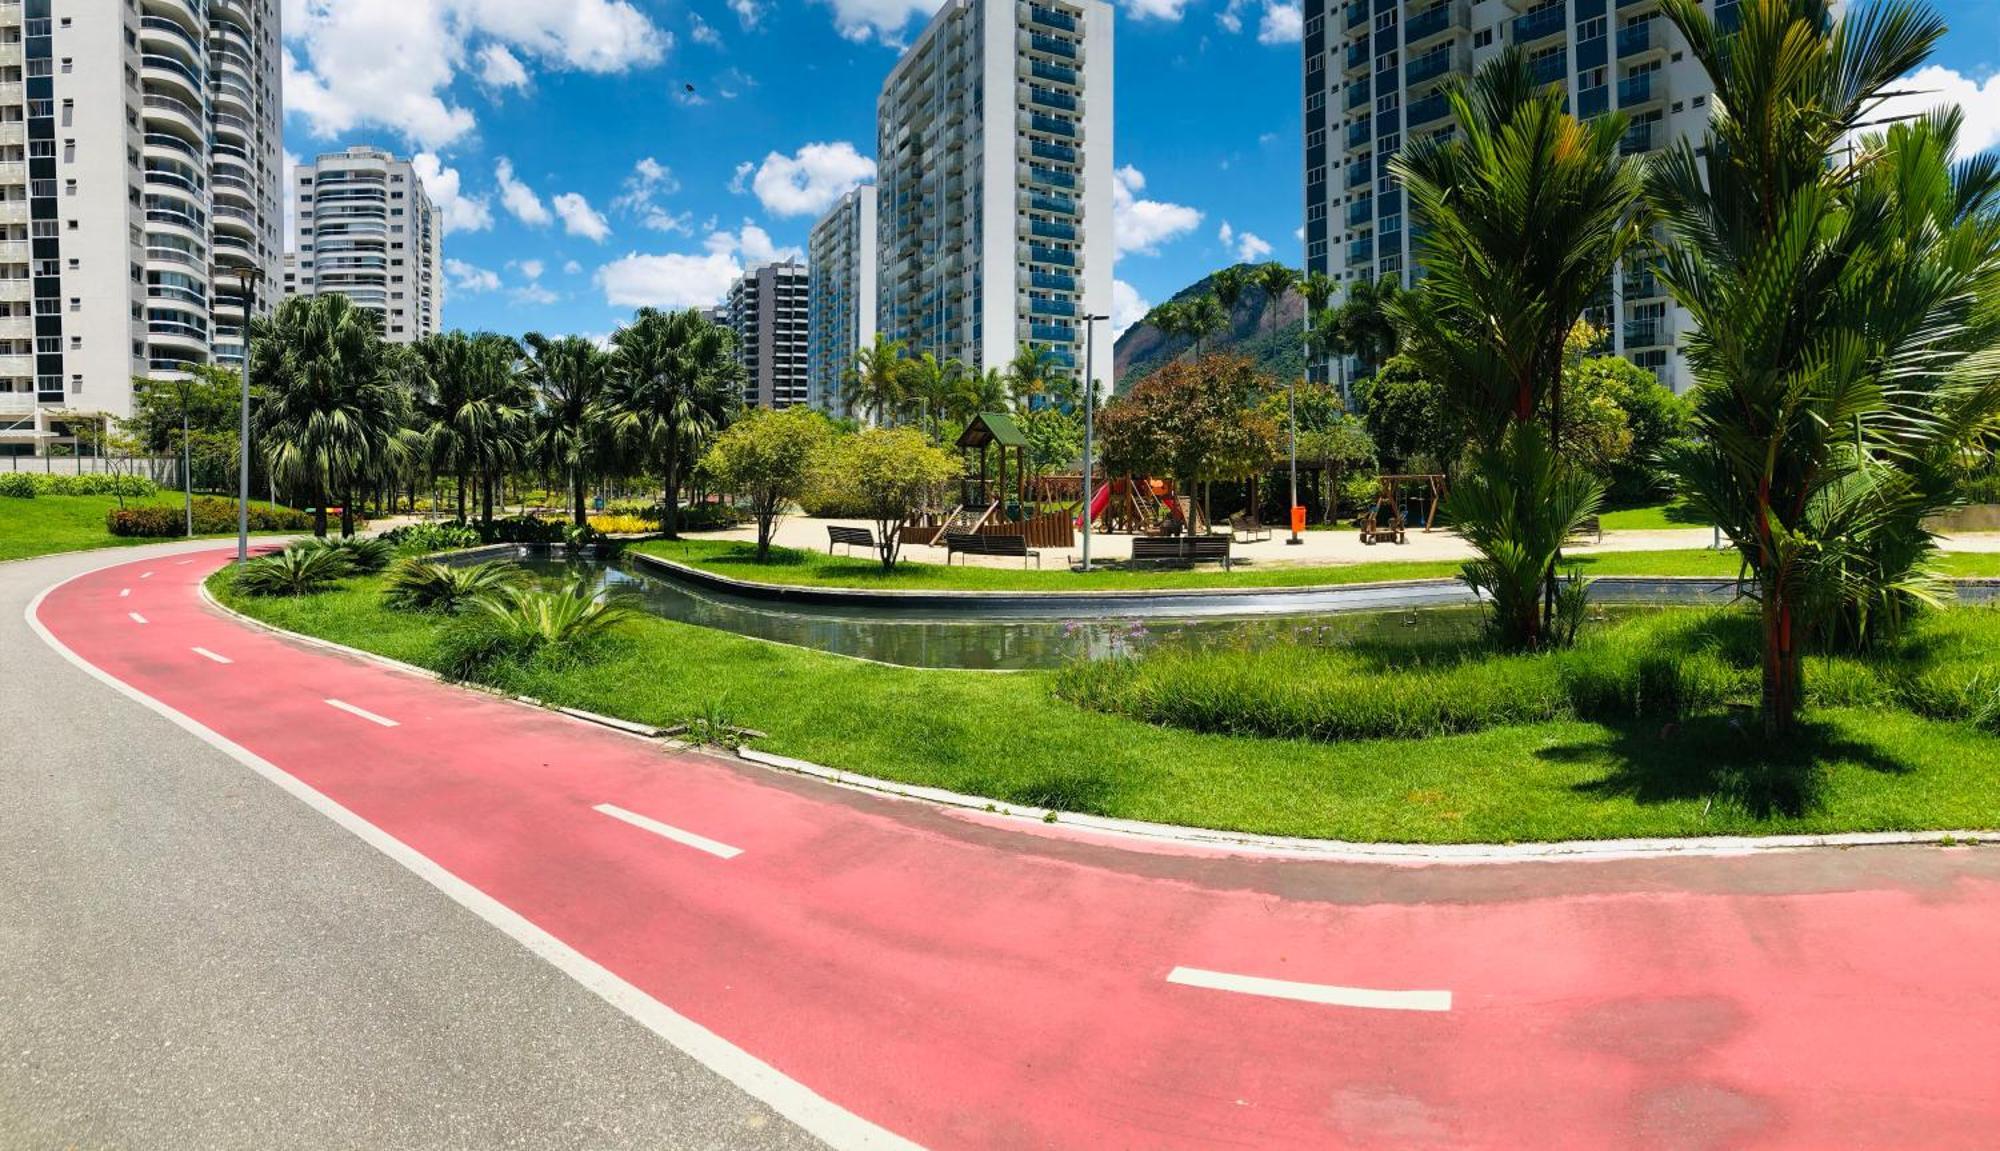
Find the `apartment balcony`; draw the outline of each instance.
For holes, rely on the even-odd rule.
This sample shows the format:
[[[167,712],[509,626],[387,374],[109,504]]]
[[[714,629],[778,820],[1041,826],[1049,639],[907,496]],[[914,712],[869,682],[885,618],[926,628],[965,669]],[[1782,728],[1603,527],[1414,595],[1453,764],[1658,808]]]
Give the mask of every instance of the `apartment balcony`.
[[[1366,38],[1349,43],[1344,54],[1344,71],[1353,72],[1365,70],[1371,59],[1370,46]]]
[[[147,93],[143,99],[143,114],[150,128],[159,128],[177,132],[190,140],[198,142],[205,140],[204,118],[200,108],[176,97],[162,93]]]
[[[1450,73],[1460,62],[1453,45],[1447,44],[1423,54],[1410,58],[1404,67],[1404,82],[1406,86],[1416,85]]]
[[[28,279],[0,279],[0,301],[9,302],[25,302],[33,300],[33,281]]]
[[[1663,100],[1666,95],[1664,70],[1653,70],[1628,76],[1619,82],[1619,106],[1623,109],[1630,109]]]
[[[28,262],[32,259],[29,241],[20,240],[18,241],[0,241],[0,263],[19,264]]]
[[[23,161],[0,162],[0,185],[19,185],[26,184],[29,179],[29,172],[27,164]]]
[[[1627,302],[1664,296],[1666,292],[1656,275],[1650,270],[1625,273],[1622,282],[1623,296]]]
[[[1616,0],[1616,9],[1621,13],[1629,9],[1635,9],[1652,7],[1656,8],[1660,0]],[[1734,3],[1736,0],[1720,0],[1720,3]]]
[[[1074,199],[1049,193],[1036,192],[1026,195],[1026,205],[1032,210],[1076,217],[1079,209]]]
[[[1559,2],[1543,5],[1515,18],[1512,25],[1513,43],[1524,45],[1564,32],[1566,28],[1566,6]]]
[[[1372,196],[1349,204],[1346,213],[1346,224],[1349,229],[1372,225],[1374,218],[1374,203]]]
[[[1036,219],[1029,222],[1028,233],[1034,237],[1075,242],[1079,230],[1071,224]]]
[[[1346,146],[1349,150],[1367,146],[1372,138],[1373,124],[1372,117],[1362,119],[1348,126],[1346,133]]]
[[[1468,24],[1466,7],[1452,0],[1445,1],[1409,17],[1404,24],[1405,48],[1412,51],[1429,41],[1444,34],[1465,30]]]
[[[24,84],[17,82],[11,83],[0,83],[0,105],[9,106],[14,106],[22,104],[25,98]]]
[[[1067,342],[1075,340],[1075,329],[1069,325],[1037,323],[1030,325],[1030,337],[1035,340]]]
[[[1077,263],[1076,253],[1067,250],[1045,247],[1038,245],[1030,245],[1028,250],[1031,262],[1070,268],[1074,268]]]
[[[0,354],[0,378],[31,378],[36,374],[34,356],[30,354]],[[0,398],[11,396],[31,398],[28,393],[0,393]]]
[[[1649,122],[1631,125],[1620,141],[1621,154],[1632,155],[1651,151],[1657,146],[1655,125]]]
[[[1073,275],[1035,270],[1030,273],[1030,285],[1035,288],[1047,290],[1073,292],[1077,290],[1077,281]]]
[[[1073,122],[1039,114],[1030,114],[1027,118],[1027,127],[1032,130],[1071,139],[1076,138],[1079,134],[1078,126]]]
[[[1033,87],[1030,94],[1030,103],[1067,112],[1077,112],[1080,102],[1073,96],[1063,93],[1037,87]]]
[[[202,78],[198,71],[175,57],[161,53],[146,53],[141,56],[142,78],[147,85],[160,85],[163,91],[177,96],[187,102],[200,104],[204,87]],[[4,99],[4,93],[0,93],[0,99]]]
[[[1531,72],[1534,82],[1538,85],[1544,85],[1561,83],[1566,79],[1568,72],[1568,56],[1566,51],[1559,50],[1531,61]]]
[[[1451,113],[1450,105],[1443,92],[1437,92],[1412,102],[1405,108],[1405,122],[1408,129],[1413,132],[1419,127],[1448,117]]]
[[[1032,298],[1029,311],[1034,315],[1067,318],[1075,318],[1077,311],[1076,305],[1069,301],[1040,298]]]
[[[18,200],[0,200],[0,224],[26,224],[30,218],[30,205],[26,199]]]
[[[1031,166],[1030,171],[1031,183],[1052,187],[1067,189],[1076,189],[1078,182],[1077,177],[1068,173],[1040,167]]]
[[[166,17],[148,14],[141,17],[141,41],[159,41],[163,39],[189,54],[191,59],[200,60],[205,49],[200,37],[179,21]]]
[[[1029,35],[1028,40],[1028,48],[1033,52],[1040,53],[1066,61],[1075,61],[1079,59],[1080,53],[1077,45],[1055,37],[1040,35]]]
[[[1041,60],[1031,60],[1030,65],[1030,75],[1037,79],[1076,87],[1080,81],[1079,75],[1074,68]]]
[[[1658,19],[1649,18],[1624,25],[1619,28],[1616,39],[1617,56],[1622,60],[1641,58],[1663,51],[1665,47],[1665,37],[1654,32]]]
[[[21,42],[17,42],[0,44],[0,67],[21,67],[24,61],[24,47]]]
[[[1067,14],[1037,5],[1031,5],[1029,19],[1032,25],[1060,30],[1064,32],[1077,33],[1080,29],[1080,22]]]
[[[1657,347],[1669,345],[1672,339],[1671,324],[1663,319],[1645,318],[1626,321],[1624,325],[1624,342],[1626,349]]]
[[[1344,28],[1350,32],[1370,26],[1370,14],[1368,0],[1349,0],[1346,9]]]
[[[1579,91],[1576,105],[1578,118],[1586,120],[1605,114],[1610,109],[1609,98],[1610,89],[1608,85],[1601,85]]]
[[[1347,86],[1344,107],[1346,111],[1352,111],[1360,107],[1366,106],[1372,98],[1372,91],[1370,82],[1365,78],[1351,83]]]
[[[1374,254],[1375,248],[1373,236],[1350,241],[1347,248],[1347,259],[1349,263],[1371,260]]]

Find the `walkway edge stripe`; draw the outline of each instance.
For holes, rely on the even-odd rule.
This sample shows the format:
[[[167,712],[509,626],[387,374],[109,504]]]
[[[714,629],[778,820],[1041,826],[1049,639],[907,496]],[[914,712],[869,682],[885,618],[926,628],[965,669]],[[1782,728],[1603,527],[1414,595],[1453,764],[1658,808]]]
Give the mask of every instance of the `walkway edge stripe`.
[[[1201,847],[1248,855],[1340,862],[1391,863],[1411,866],[1594,861],[1675,857],[1723,857],[1824,848],[1957,844],[2000,845],[2000,830],[1945,829],[1911,832],[1871,832],[1810,835],[1584,840],[1506,844],[1442,844],[1376,843],[1278,836],[1125,820],[1056,811],[879,778],[745,747],[735,753],[740,760],[766,769],[807,776],[835,786],[948,807],[1017,818],[1039,825],[1051,823],[1142,843]],[[202,583],[201,598],[213,610],[253,630],[363,660],[388,670],[440,683],[447,682],[434,671],[348,645],[284,629],[240,612],[216,600]],[[530,699],[476,684],[456,684],[460,688],[644,738],[618,724],[572,709],[548,707]],[[647,740],[657,746],[688,751],[683,745]]]
[[[605,802],[594,806],[594,811],[693,849],[727,860],[742,854],[741,849],[652,819]]]
[[[106,686],[171,722],[268,780],[399,864],[685,1054],[818,1139],[841,1151],[920,1151],[919,1145],[846,1110],[699,1024],[678,1013],[436,863],[272,763],[88,662],[53,635],[38,617],[42,602],[65,584],[119,565],[115,563],[67,578],[35,595],[23,613],[30,628],[63,658]]]
[[[1331,1006],[1388,1010],[1443,1012],[1451,1010],[1452,998],[1450,991],[1389,991],[1300,982],[1176,966],[1167,978],[1167,982],[1178,985]]]
[[[233,664],[233,660],[204,647],[196,646],[190,649],[196,654],[214,663],[225,665]]]
[[[386,728],[400,727],[399,722],[335,698],[326,698],[322,702],[336,709]]]

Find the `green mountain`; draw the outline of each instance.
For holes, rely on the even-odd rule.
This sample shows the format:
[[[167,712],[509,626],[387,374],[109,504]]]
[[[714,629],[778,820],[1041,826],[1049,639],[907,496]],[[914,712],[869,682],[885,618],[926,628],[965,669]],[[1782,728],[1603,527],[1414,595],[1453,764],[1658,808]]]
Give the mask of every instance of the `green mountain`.
[[[1266,315],[1269,302],[1254,287],[1244,291],[1228,331],[1208,342],[1207,350],[1227,351],[1249,357],[1261,371],[1282,379],[1303,375],[1305,358],[1302,344],[1305,301],[1295,293],[1289,293],[1279,302],[1274,331]],[[1156,328],[1143,321],[1129,328],[1116,342],[1114,350],[1115,391],[1121,394],[1191,347],[1191,341],[1178,337],[1171,340]],[[1176,293],[1171,299],[1178,301],[1208,294],[1212,277],[1206,277]]]

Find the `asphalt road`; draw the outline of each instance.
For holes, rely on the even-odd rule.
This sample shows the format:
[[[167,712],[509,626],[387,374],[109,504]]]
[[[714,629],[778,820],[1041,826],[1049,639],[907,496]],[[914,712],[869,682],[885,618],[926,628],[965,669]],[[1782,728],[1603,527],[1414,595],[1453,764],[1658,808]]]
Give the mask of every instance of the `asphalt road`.
[[[0,565],[0,1148],[792,1148],[818,1143],[367,844],[223,754],[74,668],[28,629],[22,611],[37,592],[66,576],[111,562],[189,549],[168,547],[56,557]]]

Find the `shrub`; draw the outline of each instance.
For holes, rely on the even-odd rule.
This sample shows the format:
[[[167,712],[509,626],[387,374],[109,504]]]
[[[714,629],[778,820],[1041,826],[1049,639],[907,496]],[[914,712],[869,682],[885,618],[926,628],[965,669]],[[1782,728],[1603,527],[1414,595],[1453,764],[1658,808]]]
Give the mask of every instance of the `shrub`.
[[[478,596],[500,594],[520,578],[521,570],[513,565],[495,563],[455,565],[412,557],[398,561],[384,580],[383,599],[391,607],[409,610],[449,613],[458,611]]]
[[[183,506],[166,504],[107,509],[106,528],[113,536],[133,538],[177,538],[186,535],[186,513]],[[238,527],[238,506],[235,501],[213,497],[196,497],[193,501],[194,528],[197,535],[232,534]],[[249,512],[249,529],[256,532],[307,531],[313,527],[312,518],[304,512],[252,503]]]
[[[598,533],[609,535],[624,535],[647,534],[658,530],[658,522],[633,514],[597,514],[588,517],[588,527]]]
[[[321,540],[307,541],[297,546],[323,548],[341,553],[353,572],[367,574],[382,571],[394,556],[395,546],[385,539],[356,537],[333,537]]]
[[[534,544],[550,544],[562,541],[565,521],[524,516],[518,516],[495,520],[490,523],[473,525],[481,543]]]
[[[440,671],[448,678],[461,681],[491,679],[500,663],[538,657],[587,658],[595,643],[633,613],[629,607],[610,592],[592,590],[585,576],[556,587],[510,586],[470,601],[475,610],[438,636]]]
[[[380,538],[387,541],[399,551],[408,554],[428,554],[477,546],[481,541],[479,532],[469,525],[452,522],[429,522],[405,525],[385,533]]]
[[[33,498],[38,495],[81,496],[110,496],[121,495],[128,498],[144,498],[156,495],[160,489],[154,481],[143,476],[124,474],[62,475],[32,472],[0,472],[0,497]]]
[[[301,596],[323,591],[351,572],[349,558],[343,549],[324,546],[295,546],[277,554],[256,558],[238,568],[234,576],[236,587],[247,594],[263,596]]]

